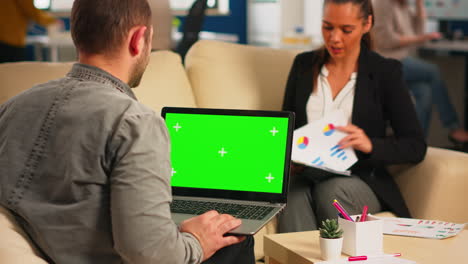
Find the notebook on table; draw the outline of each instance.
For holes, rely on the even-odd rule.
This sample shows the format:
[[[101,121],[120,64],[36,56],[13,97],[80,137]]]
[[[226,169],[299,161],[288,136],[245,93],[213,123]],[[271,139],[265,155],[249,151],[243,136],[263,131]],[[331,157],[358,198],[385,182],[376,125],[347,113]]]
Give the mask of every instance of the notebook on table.
[[[290,112],[189,108],[166,107],[161,110],[170,135],[172,172],[171,182],[173,195],[171,209],[173,220],[178,224],[182,221],[210,210],[230,214],[242,220],[242,225],[231,231],[231,234],[249,235],[254,234],[285,207],[288,188],[292,138],[294,123],[294,115]]]

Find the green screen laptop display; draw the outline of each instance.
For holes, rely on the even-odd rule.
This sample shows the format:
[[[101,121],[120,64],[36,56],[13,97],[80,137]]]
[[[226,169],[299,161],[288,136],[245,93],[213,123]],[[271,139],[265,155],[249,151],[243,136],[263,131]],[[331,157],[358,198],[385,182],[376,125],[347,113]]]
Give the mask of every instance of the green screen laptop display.
[[[283,188],[283,180],[287,143],[288,117],[274,117],[244,116],[175,113],[167,113],[165,117],[171,141],[172,187],[181,187],[240,191],[248,191],[270,193],[281,193]]]

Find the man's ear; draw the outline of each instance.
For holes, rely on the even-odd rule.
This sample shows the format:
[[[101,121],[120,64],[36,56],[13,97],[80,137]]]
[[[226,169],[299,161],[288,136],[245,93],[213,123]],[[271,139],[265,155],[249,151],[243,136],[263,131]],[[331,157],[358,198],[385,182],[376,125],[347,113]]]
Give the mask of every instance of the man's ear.
[[[144,47],[145,37],[145,33],[148,27],[144,26],[139,26],[130,31],[130,40],[129,47],[130,53],[134,56],[135,56],[141,53]]]

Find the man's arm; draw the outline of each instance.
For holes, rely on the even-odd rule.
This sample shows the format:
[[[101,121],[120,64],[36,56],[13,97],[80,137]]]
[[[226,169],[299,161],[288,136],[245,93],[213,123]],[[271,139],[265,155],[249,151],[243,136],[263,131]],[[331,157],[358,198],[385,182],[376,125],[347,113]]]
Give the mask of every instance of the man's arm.
[[[167,131],[164,122],[153,113],[124,116],[112,141],[116,151],[114,168],[111,173],[110,181],[111,185],[111,204],[112,224],[115,247],[121,256],[129,263],[200,263],[203,257],[203,252],[199,242],[194,236],[188,233],[181,233],[171,218],[169,205],[171,201],[169,146]]]

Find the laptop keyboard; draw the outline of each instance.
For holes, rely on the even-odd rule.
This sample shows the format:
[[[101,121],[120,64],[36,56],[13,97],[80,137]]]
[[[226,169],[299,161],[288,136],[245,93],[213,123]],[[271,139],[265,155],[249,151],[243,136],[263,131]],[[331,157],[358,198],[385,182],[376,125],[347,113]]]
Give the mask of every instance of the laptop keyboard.
[[[222,214],[229,214],[237,218],[243,219],[260,220],[262,219],[272,211],[274,207],[266,206],[250,205],[234,204],[214,202],[198,201],[178,200],[174,200],[171,205],[171,212],[176,213],[199,215],[204,213],[210,210],[215,210]]]

